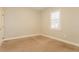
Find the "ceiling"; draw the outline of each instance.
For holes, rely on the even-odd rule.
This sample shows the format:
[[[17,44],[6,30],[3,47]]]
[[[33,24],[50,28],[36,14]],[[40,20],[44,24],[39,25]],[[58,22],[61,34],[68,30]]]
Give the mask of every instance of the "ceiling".
[[[47,8],[45,7],[32,7],[33,9],[38,10],[43,10]]]

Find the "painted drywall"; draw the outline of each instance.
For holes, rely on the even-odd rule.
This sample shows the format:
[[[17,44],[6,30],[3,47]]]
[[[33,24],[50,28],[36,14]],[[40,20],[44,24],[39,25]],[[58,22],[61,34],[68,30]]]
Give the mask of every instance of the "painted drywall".
[[[57,37],[62,39],[65,40],[72,42],[77,43],[79,44],[79,8],[49,8],[41,12],[42,16],[42,33],[47,35]],[[51,24],[50,20],[52,19],[50,17],[51,13],[52,13],[58,10],[59,10],[60,12],[60,18],[61,30],[58,30],[52,29],[50,24]]]
[[[39,12],[30,8],[20,8],[16,7],[18,8],[12,8],[14,7],[10,8],[12,7],[8,8],[10,7],[6,8],[5,9],[5,14],[4,12],[5,18],[4,16],[5,20],[4,18],[5,24],[5,36],[4,36],[6,39],[9,38],[22,36],[35,34],[39,34],[40,32],[40,16]]]
[[[46,35],[57,37],[62,39],[65,40],[72,42],[77,43],[79,44],[79,35],[78,37],[79,33],[79,27],[78,29],[79,23],[78,24],[79,20],[79,15],[78,17],[79,13],[79,8],[47,8],[41,11],[38,11],[31,8],[5,8],[4,16],[6,17],[4,17],[5,23],[5,36],[3,37],[7,38],[11,38],[14,37],[23,36],[28,35],[26,36],[33,34],[48,34]],[[50,23],[51,17],[50,18],[51,14],[52,13],[55,11],[56,11],[59,10],[60,12],[60,18],[61,30],[55,30],[51,28],[51,21]]]
[[[4,26],[3,28],[4,23],[3,16],[2,17],[3,11],[2,7],[1,9],[0,7],[0,47],[2,44],[3,38],[4,32],[3,34],[4,30]]]

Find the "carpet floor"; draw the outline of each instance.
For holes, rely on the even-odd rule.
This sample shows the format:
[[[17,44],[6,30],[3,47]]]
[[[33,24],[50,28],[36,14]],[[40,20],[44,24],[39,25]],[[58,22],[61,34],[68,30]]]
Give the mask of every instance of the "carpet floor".
[[[56,40],[52,39],[42,36],[35,36],[33,37],[23,38],[12,40],[8,40],[3,42],[2,46],[0,47],[0,51],[3,52],[75,52],[79,51],[79,47],[74,47],[76,46],[71,45],[61,42],[60,42]]]

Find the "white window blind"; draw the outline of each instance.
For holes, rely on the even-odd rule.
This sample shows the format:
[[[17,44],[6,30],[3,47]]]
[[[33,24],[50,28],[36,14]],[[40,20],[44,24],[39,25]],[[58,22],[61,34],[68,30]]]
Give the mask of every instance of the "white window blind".
[[[60,30],[60,11],[54,11],[56,12],[52,12],[51,15],[51,28],[53,29]]]

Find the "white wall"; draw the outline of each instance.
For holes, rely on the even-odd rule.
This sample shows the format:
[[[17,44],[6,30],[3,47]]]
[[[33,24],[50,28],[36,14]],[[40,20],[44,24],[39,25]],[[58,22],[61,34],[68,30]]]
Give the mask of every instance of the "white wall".
[[[65,40],[72,42],[77,43],[79,44],[79,8],[49,8],[43,11],[42,12],[42,33],[44,34],[48,34],[46,35],[57,37],[62,39]],[[60,10],[61,12],[60,11],[61,15],[60,14],[61,17],[60,18],[61,30],[58,31],[51,28],[50,22],[51,18],[50,20],[50,14],[56,10]]]
[[[9,38],[14,37],[26,35],[37,34],[46,34],[48,35],[57,37],[62,39],[65,40],[72,42],[77,43],[79,44],[79,27],[78,29],[79,23],[78,24],[79,20],[79,8],[47,8],[42,11],[38,11],[31,8],[5,8],[5,38]],[[61,15],[60,19],[61,29],[60,31],[54,30],[51,28],[50,19],[51,21],[50,16],[50,14],[55,11],[57,10],[58,10],[62,11],[59,13],[61,13],[60,17]]]
[[[40,13],[37,11],[30,8],[5,8],[5,15],[4,13],[5,17],[5,38],[9,38],[21,36],[25,35],[38,34],[40,33]]]
[[[4,9],[0,8],[0,47],[2,45],[2,41],[4,40],[2,40],[4,33],[3,34],[4,31],[4,27],[3,29],[4,24],[4,20],[2,14],[3,14],[3,10]]]

